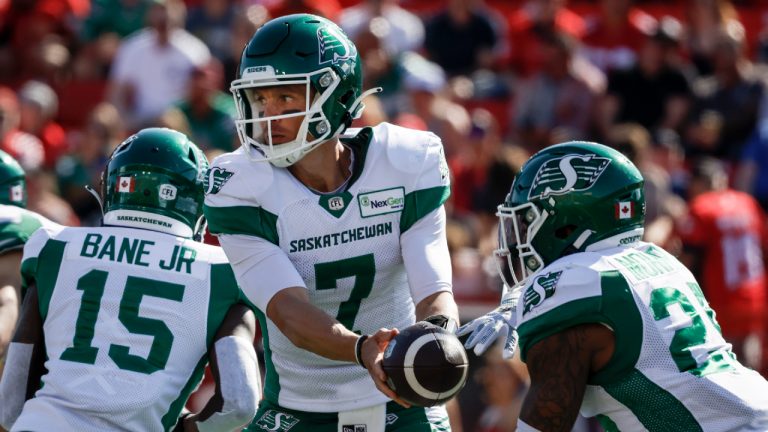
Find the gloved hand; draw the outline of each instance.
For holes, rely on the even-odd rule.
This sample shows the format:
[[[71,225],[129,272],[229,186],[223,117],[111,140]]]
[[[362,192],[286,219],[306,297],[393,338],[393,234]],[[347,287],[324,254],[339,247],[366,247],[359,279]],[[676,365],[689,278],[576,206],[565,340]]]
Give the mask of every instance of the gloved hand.
[[[464,345],[468,350],[473,348],[476,355],[482,355],[494,342],[497,338],[503,335],[506,337],[503,350],[503,357],[507,359],[512,358],[516,349],[518,336],[516,329],[516,309],[521,293],[520,288],[512,291],[505,287],[500,306],[488,313],[460,327],[456,333],[459,337],[472,333]]]

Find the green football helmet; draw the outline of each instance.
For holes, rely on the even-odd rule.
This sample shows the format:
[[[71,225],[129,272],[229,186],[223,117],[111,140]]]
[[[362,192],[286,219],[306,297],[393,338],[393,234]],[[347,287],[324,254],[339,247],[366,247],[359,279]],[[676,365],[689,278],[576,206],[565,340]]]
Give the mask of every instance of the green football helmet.
[[[597,250],[631,243],[641,239],[645,220],[645,201],[642,176],[632,162],[616,150],[598,143],[573,141],[551,146],[537,153],[530,158],[516,177],[504,203],[498,206],[499,228],[499,248],[495,252],[502,280],[510,287],[521,285],[533,274],[559,258],[577,252]]]
[[[182,133],[166,128],[149,128],[142,130],[123,141],[111,155],[102,177],[102,192],[104,211],[103,225],[127,226],[164,232],[183,237],[191,237],[196,234],[201,225],[204,194],[204,177],[209,164],[202,151]]]
[[[361,114],[364,107],[361,101],[366,95],[381,89],[374,89],[363,93],[361,62],[356,47],[338,26],[325,18],[308,14],[293,14],[273,19],[258,29],[245,47],[242,55],[237,79],[232,82],[230,89],[233,94],[238,112],[236,123],[239,137],[246,153],[260,160],[269,160],[274,166],[285,167],[292,165],[320,144],[341,134]],[[304,85],[306,102],[303,110],[283,112],[277,115],[266,116],[263,105],[254,93],[256,89],[283,85]],[[281,144],[273,143],[272,126],[274,121],[292,117],[303,117],[297,136],[290,141]],[[257,148],[262,155],[252,153]]]
[[[27,196],[25,176],[25,172],[18,162],[11,156],[4,151],[0,151],[0,204],[6,204],[26,208]]]

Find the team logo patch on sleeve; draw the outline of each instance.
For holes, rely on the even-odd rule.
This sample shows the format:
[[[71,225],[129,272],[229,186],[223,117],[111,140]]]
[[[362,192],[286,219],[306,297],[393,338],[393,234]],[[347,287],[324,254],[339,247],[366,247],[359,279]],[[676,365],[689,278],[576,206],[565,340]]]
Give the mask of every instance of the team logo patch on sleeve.
[[[575,191],[582,191],[590,189],[605,170],[611,161],[609,158],[601,157],[594,155],[579,155],[574,154],[547,161],[539,168],[529,192],[529,199],[544,198],[553,195],[563,195]]]
[[[552,272],[535,278],[532,284],[528,287],[523,296],[523,305],[524,303],[523,316],[536,307],[542,304],[544,300],[554,295],[558,281],[563,271],[559,271],[557,272]]]
[[[263,414],[255,424],[263,430],[277,432],[286,432],[293,428],[300,420],[290,414],[269,409]]]
[[[205,195],[218,193],[227,181],[232,177],[234,173],[223,168],[217,167],[213,167],[208,169],[203,181],[204,185]]]

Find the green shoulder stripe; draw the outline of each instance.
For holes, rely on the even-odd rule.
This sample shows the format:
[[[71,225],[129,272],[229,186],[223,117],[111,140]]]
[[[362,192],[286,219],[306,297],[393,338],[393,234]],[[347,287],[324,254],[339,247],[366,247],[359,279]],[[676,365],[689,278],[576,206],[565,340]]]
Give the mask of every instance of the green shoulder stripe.
[[[207,220],[209,229],[212,234],[239,234],[256,236],[264,239],[276,245],[280,244],[277,229],[277,215],[271,213],[260,207],[242,206],[216,207],[204,205],[204,213]]]
[[[12,250],[22,248],[29,238],[36,230],[42,226],[39,220],[31,216],[23,214],[20,221],[16,222],[11,222],[0,224],[0,254]]]
[[[445,185],[411,192],[405,195],[404,209],[401,216],[400,223],[400,232],[403,233],[409,229],[420,219],[431,212],[437,209],[446,202],[450,195],[450,186]]]
[[[43,321],[46,319],[51,299],[59,274],[66,245],[66,242],[51,239],[46,243],[37,259],[29,259],[22,264],[22,272],[25,271],[25,266],[29,267],[34,266],[34,271],[29,275],[35,280],[38,292],[40,314]],[[42,265],[44,271],[37,272],[38,262]],[[27,280],[27,274],[25,273],[25,280]]]

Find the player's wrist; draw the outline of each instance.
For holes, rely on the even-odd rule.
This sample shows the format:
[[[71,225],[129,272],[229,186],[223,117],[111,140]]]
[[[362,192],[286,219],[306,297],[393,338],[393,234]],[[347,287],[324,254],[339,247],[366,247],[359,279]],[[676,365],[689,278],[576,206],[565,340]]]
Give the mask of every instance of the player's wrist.
[[[356,340],[354,352],[355,358],[356,363],[363,367],[363,368],[367,369],[367,368],[363,361],[362,354],[362,348],[363,344],[369,337],[369,335],[362,335]]]
[[[447,316],[443,314],[435,314],[437,315],[432,315],[422,320],[443,328],[454,334],[458,327],[458,322],[453,318]]]

